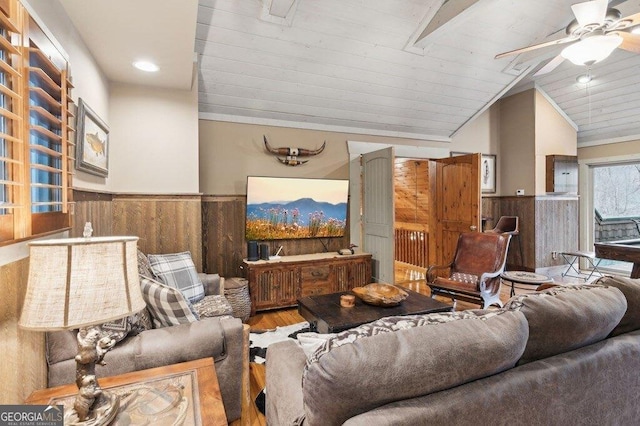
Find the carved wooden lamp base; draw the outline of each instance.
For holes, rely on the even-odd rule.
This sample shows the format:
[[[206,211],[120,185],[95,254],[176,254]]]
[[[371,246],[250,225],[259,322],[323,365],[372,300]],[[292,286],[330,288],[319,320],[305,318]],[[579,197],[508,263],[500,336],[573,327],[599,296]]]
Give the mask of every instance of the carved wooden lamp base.
[[[76,382],[78,389],[73,408],[69,413],[69,418],[65,417],[65,424],[93,426],[108,425],[115,417],[119,408],[119,400],[117,395],[101,390],[95,372],[96,363],[104,365],[103,359],[106,354],[115,344],[115,340],[103,333],[100,326],[90,326],[79,330],[77,337],[78,347],[78,354],[75,358],[76,362]]]

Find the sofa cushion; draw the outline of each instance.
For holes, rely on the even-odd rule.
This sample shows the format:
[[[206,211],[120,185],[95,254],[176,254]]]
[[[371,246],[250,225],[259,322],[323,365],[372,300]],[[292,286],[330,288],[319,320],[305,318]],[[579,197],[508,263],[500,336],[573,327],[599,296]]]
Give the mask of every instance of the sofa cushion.
[[[190,252],[177,253],[157,255],[148,255],[150,265],[155,277],[156,277],[165,284],[181,291],[186,298],[192,303],[198,302],[205,296],[204,287],[198,276],[196,269],[191,256]]]
[[[517,364],[523,364],[573,350],[594,343],[607,337],[624,315],[627,305],[623,294],[617,288],[588,285],[578,286],[557,286],[541,292],[513,296],[505,305],[503,309],[521,311],[525,316],[529,326],[529,338],[523,355]]]
[[[162,284],[147,277],[140,277],[140,283],[143,297],[153,321],[154,327],[159,328],[198,321],[198,317],[192,312],[190,305],[179,290]]]
[[[497,311],[487,315],[468,314],[464,312],[401,317],[391,320],[385,319],[339,333],[327,343],[332,349],[321,348],[313,360],[308,361],[303,374],[303,397],[308,424],[341,424],[351,417],[388,403],[439,391],[506,370],[514,366],[524,350],[528,334],[526,320],[521,312]],[[397,325],[378,327],[392,321]]]
[[[200,318],[209,317],[213,317],[233,314],[233,309],[230,303],[224,296],[216,295],[209,295],[211,296],[206,296],[198,302],[193,304],[194,309]]]
[[[606,276],[599,279],[595,284],[614,287],[623,292],[627,302],[627,309],[623,317],[611,333],[610,336],[615,336],[635,330],[640,329],[640,279],[634,279],[623,277]]]

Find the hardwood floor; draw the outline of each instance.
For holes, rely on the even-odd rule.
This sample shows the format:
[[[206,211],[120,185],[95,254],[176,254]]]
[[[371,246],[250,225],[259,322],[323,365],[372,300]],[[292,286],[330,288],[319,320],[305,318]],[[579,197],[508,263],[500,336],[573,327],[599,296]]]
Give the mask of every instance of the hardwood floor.
[[[247,322],[253,330],[264,330],[293,324],[304,321],[303,317],[299,315],[296,308],[261,312],[250,318]],[[264,365],[250,363],[250,394],[252,402],[248,413],[243,413],[243,417],[248,414],[249,424],[253,426],[266,426],[265,416],[260,413],[253,402],[265,385],[266,371]],[[430,295],[430,290],[424,280],[424,271],[399,266],[396,270],[397,285],[413,290],[426,295]],[[583,280],[572,278],[564,278],[560,276],[553,276],[555,282],[566,284],[584,284]],[[479,305],[458,301],[456,307],[457,311],[469,309],[478,309]],[[501,286],[501,301],[506,302],[510,297],[511,287],[506,284]],[[533,286],[516,285],[516,294],[520,294],[535,291]],[[451,303],[451,299],[437,296],[437,299],[446,303]],[[230,424],[234,426],[239,426],[243,423],[238,420]]]

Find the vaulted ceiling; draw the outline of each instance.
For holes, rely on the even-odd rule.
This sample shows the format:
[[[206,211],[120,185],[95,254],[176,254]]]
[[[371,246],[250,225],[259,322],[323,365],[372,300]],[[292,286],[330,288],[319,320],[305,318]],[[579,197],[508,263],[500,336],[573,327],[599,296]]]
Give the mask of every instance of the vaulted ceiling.
[[[640,55],[618,49],[607,59],[591,67],[593,79],[587,87],[574,80],[586,70],[567,61],[548,74],[533,78],[532,74],[561,51],[563,46],[554,46],[517,56],[494,59],[496,54],[547,40],[564,36],[564,29],[574,17],[570,6],[580,0],[198,0],[194,50],[197,54],[200,116],[204,118],[313,128],[434,140],[448,140],[468,122],[488,108],[503,95],[534,86],[546,94],[578,128],[579,145],[602,140],[640,138]],[[171,44],[172,35],[182,29],[191,34],[194,23],[180,21],[178,12],[170,25],[158,25],[156,13],[168,13],[196,0],[170,0],[154,3],[138,20],[156,22],[156,48],[161,51]],[[90,5],[100,0],[59,0],[67,8],[80,4],[89,5],[81,14],[70,14],[75,23],[82,18],[88,30],[78,27],[91,48],[91,19],[108,21],[103,10],[92,14]],[[624,16],[640,12],[640,0],[613,1],[608,5],[617,7]],[[127,78],[105,69],[109,78],[116,80]],[[137,2],[118,0],[126,7]],[[109,37],[118,30],[104,30]],[[135,45],[139,40],[128,39]]]

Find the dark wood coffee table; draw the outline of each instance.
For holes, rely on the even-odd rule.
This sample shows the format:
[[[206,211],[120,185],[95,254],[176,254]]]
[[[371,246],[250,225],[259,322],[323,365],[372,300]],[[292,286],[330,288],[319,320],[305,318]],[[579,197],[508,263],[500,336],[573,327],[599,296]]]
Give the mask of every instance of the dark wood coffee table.
[[[363,302],[357,296],[354,308],[345,308],[340,306],[340,296],[344,294],[353,294],[349,292],[344,292],[305,297],[298,300],[298,311],[310,324],[311,329],[320,333],[335,333],[367,323],[387,316],[410,315],[452,311],[452,306],[438,301],[422,294],[403,288],[410,295],[400,305],[393,307],[381,307],[369,305]]]

